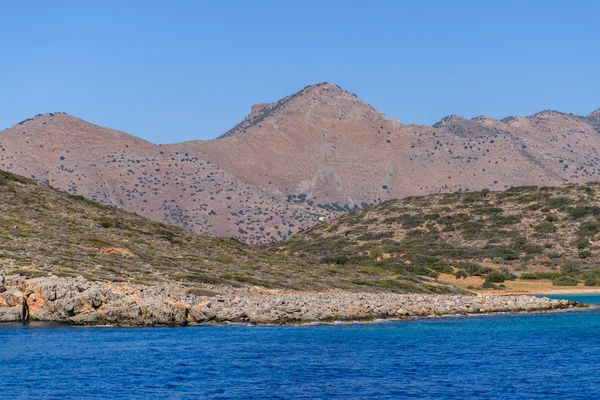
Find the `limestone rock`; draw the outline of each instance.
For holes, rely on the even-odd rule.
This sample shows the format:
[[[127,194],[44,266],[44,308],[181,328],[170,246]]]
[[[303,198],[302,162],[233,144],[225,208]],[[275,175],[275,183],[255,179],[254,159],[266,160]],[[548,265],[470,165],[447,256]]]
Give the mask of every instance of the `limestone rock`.
[[[392,293],[358,293],[339,291],[317,292],[311,291],[267,290],[259,288],[220,288],[224,293],[217,296],[187,295],[183,288],[175,285],[147,286],[130,284],[90,282],[80,278],[43,277],[30,279],[10,276],[2,279],[4,288],[0,295],[0,322],[28,320],[37,321],[56,321],[77,324],[104,324],[137,326],[160,325],[175,325],[233,322],[263,324],[278,324],[366,320],[386,318],[426,317],[442,315],[551,310],[575,307],[578,303],[528,296],[498,296],[398,294]]]
[[[14,307],[0,307],[0,322],[17,322],[22,320],[22,307],[18,306]]]

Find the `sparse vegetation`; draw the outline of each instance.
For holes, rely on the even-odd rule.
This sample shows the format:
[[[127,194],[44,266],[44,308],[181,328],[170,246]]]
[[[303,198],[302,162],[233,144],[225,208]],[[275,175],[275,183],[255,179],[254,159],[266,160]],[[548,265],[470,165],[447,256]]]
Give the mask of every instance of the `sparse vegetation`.
[[[48,275],[82,277],[95,281],[126,282],[148,284],[176,281],[186,286],[190,294],[205,290],[205,285],[255,285],[279,288],[316,289],[342,288],[352,290],[375,290],[431,292],[448,292],[447,285],[433,283],[386,260],[379,262],[368,257],[360,265],[360,257],[350,257],[344,250],[348,243],[342,238],[335,240],[325,239],[329,246],[317,258],[303,259],[291,254],[245,244],[235,239],[219,238],[194,233],[179,227],[151,221],[138,215],[111,206],[107,206],[36,183],[30,179],[0,170],[0,272],[15,273],[30,277]],[[389,234],[374,233],[367,241],[391,239]],[[321,239],[316,238],[312,248],[315,253],[324,247]]]
[[[363,265],[368,261],[360,258],[360,253],[373,248],[382,248],[383,254],[395,259],[395,268],[425,276],[435,277],[442,273],[452,274],[459,279],[478,275],[491,284],[517,279],[524,280],[553,280],[556,284],[593,283],[600,263],[594,242],[600,241],[600,199],[597,195],[599,183],[589,183],[540,188],[533,186],[515,187],[502,192],[471,192],[464,194],[444,194],[393,200],[356,212],[344,215],[319,230],[322,234],[316,238],[314,230],[308,230],[272,247],[290,254],[296,254],[309,259],[330,252],[344,255],[348,265],[358,264]]]

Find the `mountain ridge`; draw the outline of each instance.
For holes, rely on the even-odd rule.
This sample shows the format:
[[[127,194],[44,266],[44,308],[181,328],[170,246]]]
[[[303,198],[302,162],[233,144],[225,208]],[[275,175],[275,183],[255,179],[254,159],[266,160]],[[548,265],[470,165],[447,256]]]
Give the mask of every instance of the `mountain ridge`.
[[[112,204],[157,220],[177,224],[197,232],[236,237],[249,243],[264,243],[286,239],[299,230],[345,212],[390,199],[434,193],[464,192],[488,188],[497,190],[520,185],[555,185],[566,181],[579,182],[599,180],[600,118],[595,119],[596,111],[585,117],[544,110],[528,117],[511,117],[498,120],[484,115],[470,119],[450,115],[432,126],[401,123],[397,118],[389,118],[348,91],[334,84],[324,82],[309,86],[276,102],[253,105],[249,115],[231,130],[216,139],[157,145],[123,132],[95,125],[62,113],[42,114],[0,132],[0,167],[106,204]]]
[[[92,123],[74,115],[64,112],[52,112],[40,113],[19,122],[3,130],[7,130],[34,120],[39,117],[46,116],[58,116],[62,115],[82,121],[95,126],[108,129],[122,133],[158,146],[177,144],[198,141],[210,141],[229,137],[244,129],[237,127],[242,125],[246,120],[251,120],[253,125],[256,121],[255,119],[262,116],[263,112],[267,110],[267,116],[298,96],[309,93],[314,89],[326,85],[332,86],[359,100],[358,96],[334,83],[324,81],[319,83],[308,85],[291,95],[286,96],[276,101],[269,103],[257,103],[252,106],[250,113],[231,129],[213,139],[193,139],[180,142],[156,144],[137,136],[118,130],[101,125]],[[479,121],[489,121],[502,122],[509,121],[521,118],[528,119],[543,116],[548,114],[552,114],[575,117],[576,118],[591,119],[600,118],[600,107],[586,115],[580,115],[552,109],[545,109],[527,116],[510,115],[499,119],[485,115],[477,116],[469,119],[456,114],[448,114],[436,122],[430,125],[413,123],[405,124],[408,126],[414,126],[435,127],[447,120],[460,119],[474,122]],[[369,107],[380,114],[384,115],[371,105],[361,101],[361,103]],[[390,119],[399,121],[397,117],[390,117]]]

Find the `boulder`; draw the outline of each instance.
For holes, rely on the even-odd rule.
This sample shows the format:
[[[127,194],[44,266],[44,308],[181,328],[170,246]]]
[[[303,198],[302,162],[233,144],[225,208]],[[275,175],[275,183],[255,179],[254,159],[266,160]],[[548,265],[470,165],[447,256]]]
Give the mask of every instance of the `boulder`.
[[[0,322],[17,322],[22,321],[22,316],[23,306],[17,306],[15,307],[0,307]]]

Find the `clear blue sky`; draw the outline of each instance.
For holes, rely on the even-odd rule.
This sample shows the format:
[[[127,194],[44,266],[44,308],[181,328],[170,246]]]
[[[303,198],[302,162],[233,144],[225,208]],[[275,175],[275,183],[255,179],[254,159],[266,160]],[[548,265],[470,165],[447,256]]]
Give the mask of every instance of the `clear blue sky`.
[[[472,118],[483,113],[499,119],[511,115],[528,115],[547,108],[584,115],[600,107],[600,1],[314,1],[310,0],[294,1],[31,1],[0,1],[0,130],[38,113],[61,111],[159,143],[216,138],[241,120],[255,103],[275,101],[312,83],[327,81],[340,85],[391,117],[397,117],[404,123],[432,124],[450,113]]]

